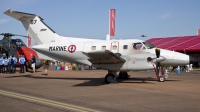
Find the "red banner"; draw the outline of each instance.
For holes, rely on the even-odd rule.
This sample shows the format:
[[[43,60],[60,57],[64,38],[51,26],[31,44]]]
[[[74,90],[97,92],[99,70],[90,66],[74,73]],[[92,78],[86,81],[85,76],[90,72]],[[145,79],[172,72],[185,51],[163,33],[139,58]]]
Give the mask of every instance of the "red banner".
[[[200,29],[198,29],[198,35],[200,35]]]
[[[31,45],[31,38],[28,34],[28,47],[32,46]]]
[[[115,34],[115,23],[116,13],[115,9],[110,9],[110,36],[114,36]]]

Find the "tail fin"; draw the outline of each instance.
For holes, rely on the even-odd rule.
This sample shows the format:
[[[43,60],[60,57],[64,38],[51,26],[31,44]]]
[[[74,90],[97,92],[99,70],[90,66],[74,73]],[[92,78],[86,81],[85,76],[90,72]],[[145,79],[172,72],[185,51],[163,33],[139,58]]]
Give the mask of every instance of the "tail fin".
[[[62,37],[61,37],[58,35],[49,27],[44,23],[42,18],[34,14],[20,12],[16,11],[12,11],[10,8],[3,13],[9,16],[13,17],[13,18],[18,20],[21,21],[25,28],[28,34],[35,43],[35,45],[44,44],[52,42],[60,42]]]

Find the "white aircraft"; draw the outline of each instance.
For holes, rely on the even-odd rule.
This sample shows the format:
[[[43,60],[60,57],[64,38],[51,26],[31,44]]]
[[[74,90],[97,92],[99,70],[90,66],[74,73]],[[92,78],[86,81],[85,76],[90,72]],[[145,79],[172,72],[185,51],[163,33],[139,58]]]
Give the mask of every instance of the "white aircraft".
[[[57,60],[65,62],[70,62],[82,64],[104,69],[109,71],[105,78],[105,82],[110,83],[115,82],[117,77],[117,72],[119,72],[119,78],[128,78],[128,71],[132,71],[147,70],[154,69],[157,77],[160,82],[164,82],[167,77],[167,74],[163,74],[163,69],[161,68],[168,66],[177,66],[184,65],[188,64],[192,62],[196,62],[196,59],[188,55],[176,52],[157,48],[149,43],[141,40],[136,39],[122,40],[110,40],[88,39],[84,38],[64,37],[58,35],[48,26],[44,23],[42,18],[34,14],[27,13],[15,11],[8,9],[3,13],[14,18],[22,22],[28,34],[35,43],[33,47],[40,57],[46,59],[53,60]]]

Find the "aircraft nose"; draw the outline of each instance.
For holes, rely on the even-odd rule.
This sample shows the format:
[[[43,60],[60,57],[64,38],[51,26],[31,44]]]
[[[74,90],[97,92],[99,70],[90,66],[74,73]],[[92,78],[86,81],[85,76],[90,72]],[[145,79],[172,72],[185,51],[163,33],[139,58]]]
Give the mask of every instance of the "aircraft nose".
[[[198,62],[197,59],[193,58],[195,57],[189,56],[189,62],[190,64],[194,64]]]

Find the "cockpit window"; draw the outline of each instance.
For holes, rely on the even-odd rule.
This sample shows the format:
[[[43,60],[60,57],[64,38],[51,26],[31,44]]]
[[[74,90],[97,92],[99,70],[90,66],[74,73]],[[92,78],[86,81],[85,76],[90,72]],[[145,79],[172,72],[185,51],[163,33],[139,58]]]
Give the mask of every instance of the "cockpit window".
[[[155,46],[147,42],[141,42],[147,47],[145,48],[150,49],[155,48]]]
[[[143,45],[143,44],[139,42],[140,43],[134,43],[133,45],[133,49],[138,50],[143,50],[147,48]]]
[[[11,44],[15,46],[15,47],[19,47],[26,46],[24,42],[20,39],[12,39]]]
[[[22,46],[20,47],[25,46],[24,42],[20,40],[16,40],[16,45],[18,46]]]

